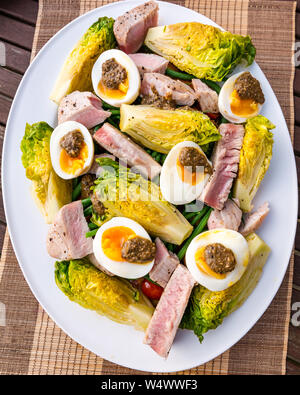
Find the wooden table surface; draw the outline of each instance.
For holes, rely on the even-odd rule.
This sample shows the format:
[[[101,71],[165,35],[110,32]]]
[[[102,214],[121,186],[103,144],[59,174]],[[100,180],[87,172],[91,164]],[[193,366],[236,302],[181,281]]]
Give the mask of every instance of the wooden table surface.
[[[30,0],[1,0],[0,5],[0,42],[5,43],[6,53],[6,66],[0,68],[0,156],[2,152],[2,146],[6,123],[10,107],[14,96],[21,79],[29,64],[33,38],[38,9],[38,1]],[[287,359],[287,375],[300,375],[300,328],[290,324]],[[294,88],[295,114],[295,135],[294,148],[296,159],[298,174],[298,178],[300,183],[300,67],[296,68]],[[292,299],[292,305],[297,302],[300,302],[300,222],[298,218],[298,227],[295,242],[295,260]],[[1,250],[6,227],[6,220],[2,202],[1,185],[0,187],[0,246]],[[300,41],[300,0],[298,0],[296,20],[296,41]]]

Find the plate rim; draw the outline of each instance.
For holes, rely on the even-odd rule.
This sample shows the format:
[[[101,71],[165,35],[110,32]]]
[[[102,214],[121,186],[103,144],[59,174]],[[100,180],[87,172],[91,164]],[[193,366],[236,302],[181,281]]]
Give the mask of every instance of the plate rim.
[[[11,232],[10,220],[7,214],[7,200],[8,198],[5,183],[5,159],[8,154],[6,149],[8,137],[7,129],[10,127],[11,118],[16,101],[21,91],[27,77],[39,59],[56,38],[76,22],[97,11],[107,8],[115,7],[120,4],[129,3],[143,3],[146,1],[134,0],[126,0],[107,4],[93,9],[73,19],[56,32],[43,46],[36,55],[26,70],[18,87],[12,102],[6,124],[2,152],[1,180],[3,195],[3,205],[7,223],[6,225],[9,233],[9,237],[20,268],[25,279],[30,289],[37,301],[53,321],[57,325],[71,338],[83,347],[101,358],[103,357],[83,344],[75,338],[57,321],[40,300],[37,296],[36,292],[29,280],[20,258],[14,242],[13,232]],[[293,250],[294,241],[297,227],[298,211],[298,193],[293,196],[295,211],[294,225],[291,233],[293,236],[289,241],[289,247],[285,248],[286,254],[286,262],[282,276],[278,282],[275,293],[265,301],[264,308],[260,309],[260,313],[255,315],[256,319],[248,320],[251,322],[244,331],[239,336],[235,336],[235,340],[228,342],[224,347],[219,349],[218,353],[201,364],[209,362],[228,350],[240,341],[260,319],[262,315],[266,312],[281,286],[288,269]],[[168,372],[170,373],[193,368],[201,365],[190,365],[175,370],[165,369],[153,370],[136,367],[119,362],[113,358],[104,357],[109,361],[131,369],[137,369],[146,372]],[[289,144],[293,151],[293,147],[290,133],[282,109],[270,83],[258,64],[254,62],[257,66],[265,78],[277,102],[280,112],[280,116],[284,122],[289,135]],[[224,30],[211,19],[200,13],[187,7],[172,3],[156,0],[159,5],[169,6],[183,8],[202,16],[209,20],[211,24]],[[298,192],[297,176],[295,155],[293,155],[293,178],[295,190]]]

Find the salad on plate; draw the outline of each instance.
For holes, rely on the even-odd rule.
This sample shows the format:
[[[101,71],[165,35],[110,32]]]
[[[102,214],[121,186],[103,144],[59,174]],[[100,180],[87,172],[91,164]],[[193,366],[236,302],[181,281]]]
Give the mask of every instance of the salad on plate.
[[[204,333],[221,325],[224,318],[240,306],[255,288],[271,250],[256,232],[270,211],[269,202],[254,208],[254,198],[269,167],[272,155],[274,123],[260,114],[266,99],[260,83],[248,69],[257,54],[250,37],[231,33],[199,22],[187,22],[158,26],[159,6],[152,0],[130,10],[117,18],[101,17],[84,33],[66,59],[49,96],[50,100],[57,104],[57,126],[41,121],[27,126],[21,143],[22,161],[27,178],[31,180],[31,193],[49,227],[46,243],[48,254],[56,260],[54,273],[57,286],[69,299],[114,321],[145,332],[144,340],[160,357],[167,358],[178,328],[192,330],[202,343]]]

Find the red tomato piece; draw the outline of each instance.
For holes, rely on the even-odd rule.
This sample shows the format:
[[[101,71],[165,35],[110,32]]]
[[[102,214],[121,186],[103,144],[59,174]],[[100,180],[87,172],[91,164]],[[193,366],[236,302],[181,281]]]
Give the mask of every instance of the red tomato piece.
[[[146,279],[145,278],[141,286],[141,289],[144,294],[151,299],[154,299],[158,300],[161,296],[163,292],[164,289],[160,286]]]
[[[210,119],[216,120],[219,116],[219,113],[206,113],[206,115],[210,117]]]

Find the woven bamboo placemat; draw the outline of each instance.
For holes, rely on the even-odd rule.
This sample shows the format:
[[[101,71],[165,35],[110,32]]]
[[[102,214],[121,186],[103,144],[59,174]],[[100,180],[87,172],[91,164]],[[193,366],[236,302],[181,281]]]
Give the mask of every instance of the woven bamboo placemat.
[[[0,301],[6,305],[6,326],[0,326],[0,374],[136,374],[143,373],[116,365],[99,357],[85,349],[70,338],[52,321],[33,296],[22,274],[12,248],[8,233],[6,232],[0,267]],[[295,16],[296,2],[257,0],[173,0],[172,2],[195,10],[207,16],[226,29],[238,34],[250,34],[257,49],[257,60],[270,82],[282,107],[292,138],[294,131],[293,82],[294,76],[293,55],[295,31]],[[178,374],[284,374],[286,359],[293,267],[292,258],[283,282],[275,298],[265,313],[253,328],[232,348],[213,360],[206,364]],[[115,1],[107,0],[40,0],[38,16],[32,54],[32,59],[41,48],[57,31],[74,18],[92,9]]]

